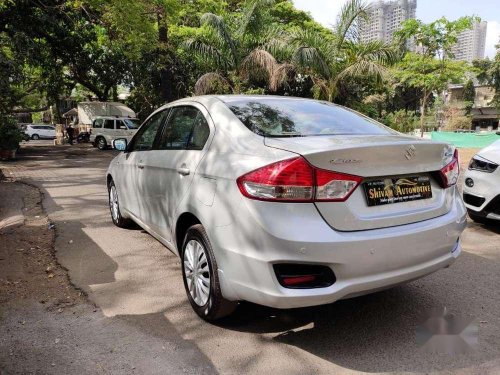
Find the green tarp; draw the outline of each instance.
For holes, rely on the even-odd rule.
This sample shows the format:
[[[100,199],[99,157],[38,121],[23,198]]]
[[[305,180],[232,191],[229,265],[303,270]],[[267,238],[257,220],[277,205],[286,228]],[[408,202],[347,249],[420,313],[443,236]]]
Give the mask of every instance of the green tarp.
[[[483,148],[500,139],[500,135],[493,133],[465,133],[443,132],[431,132],[431,139],[433,140],[446,142],[452,144],[457,147],[464,148]]]

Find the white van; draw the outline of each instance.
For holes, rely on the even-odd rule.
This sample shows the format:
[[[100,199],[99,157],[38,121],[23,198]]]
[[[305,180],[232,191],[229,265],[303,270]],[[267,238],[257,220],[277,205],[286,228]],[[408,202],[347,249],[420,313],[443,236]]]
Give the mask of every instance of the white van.
[[[129,142],[141,124],[138,119],[123,117],[104,116],[102,117],[98,117],[93,120],[90,139],[93,145],[101,150],[103,150],[112,145],[112,141],[116,138],[126,138]]]
[[[27,125],[24,131],[26,135],[30,138],[34,140],[43,139],[52,139],[56,138],[56,130],[54,126],[42,124],[31,124]]]

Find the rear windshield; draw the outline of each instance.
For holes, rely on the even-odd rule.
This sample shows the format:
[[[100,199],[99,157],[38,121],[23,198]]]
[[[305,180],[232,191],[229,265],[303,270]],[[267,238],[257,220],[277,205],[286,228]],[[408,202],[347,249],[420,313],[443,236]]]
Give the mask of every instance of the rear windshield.
[[[390,129],[379,123],[345,108],[328,103],[310,100],[301,100],[282,98],[259,98],[239,99],[226,99],[225,103],[245,126],[253,132],[262,136],[275,137],[286,137],[332,135],[352,135],[361,134],[372,135],[393,133]]]

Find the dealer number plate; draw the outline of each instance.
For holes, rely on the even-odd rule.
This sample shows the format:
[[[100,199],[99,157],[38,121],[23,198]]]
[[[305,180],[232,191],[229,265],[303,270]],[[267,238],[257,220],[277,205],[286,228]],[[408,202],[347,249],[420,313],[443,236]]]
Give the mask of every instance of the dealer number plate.
[[[364,183],[364,188],[368,206],[376,206],[388,204],[432,198],[432,193],[430,179],[426,176],[411,176],[413,177],[389,178],[378,180],[368,181]]]

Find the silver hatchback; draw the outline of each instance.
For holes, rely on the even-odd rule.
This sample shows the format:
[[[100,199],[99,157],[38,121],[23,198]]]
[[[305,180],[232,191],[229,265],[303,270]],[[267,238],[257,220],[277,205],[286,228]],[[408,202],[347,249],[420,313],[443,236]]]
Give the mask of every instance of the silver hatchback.
[[[113,222],[123,228],[133,220],[181,258],[183,280],[189,301],[198,315],[208,321],[230,314],[241,300],[279,308],[291,308],[323,304],[384,289],[419,278],[450,265],[461,252],[459,237],[466,224],[466,211],[456,186],[459,173],[458,155],[455,149],[446,144],[406,136],[353,111],[330,103],[296,98],[264,96],[204,96],[184,99],[161,107],[146,120],[130,143],[123,139],[114,140],[114,147],[124,151],[111,162],[107,175],[110,209]]]

